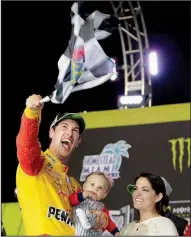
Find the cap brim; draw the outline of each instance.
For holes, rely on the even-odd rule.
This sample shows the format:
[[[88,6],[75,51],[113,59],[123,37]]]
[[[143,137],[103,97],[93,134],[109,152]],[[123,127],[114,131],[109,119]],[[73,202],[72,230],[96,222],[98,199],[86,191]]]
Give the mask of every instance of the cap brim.
[[[80,131],[79,129],[80,135],[85,131],[85,127],[86,127],[85,121],[81,115],[76,113],[70,113],[66,114],[59,118],[56,122],[51,125],[52,128],[54,126],[63,120],[68,119],[70,119],[76,121],[78,123],[79,127]]]
[[[130,184],[128,186],[127,184],[127,189],[128,193],[132,195],[134,190],[134,185]]]

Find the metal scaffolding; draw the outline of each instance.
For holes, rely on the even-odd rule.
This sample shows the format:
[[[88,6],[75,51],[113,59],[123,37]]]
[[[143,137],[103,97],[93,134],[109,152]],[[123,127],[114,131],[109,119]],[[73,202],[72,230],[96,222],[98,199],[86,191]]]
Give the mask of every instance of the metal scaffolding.
[[[123,59],[123,64],[122,68],[124,72],[124,95],[128,95],[137,94],[144,96],[146,98],[146,102],[144,106],[151,106],[152,103],[151,76],[148,71],[148,65],[147,58],[149,51],[149,44],[147,32],[143,14],[139,1],[110,1],[115,15],[120,21],[119,27],[118,27],[121,43]]]

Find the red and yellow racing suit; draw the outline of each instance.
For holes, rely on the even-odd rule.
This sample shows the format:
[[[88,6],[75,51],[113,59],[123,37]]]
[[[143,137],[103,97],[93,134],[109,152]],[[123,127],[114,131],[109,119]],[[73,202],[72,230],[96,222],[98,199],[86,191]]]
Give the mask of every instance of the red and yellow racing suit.
[[[74,227],[72,221],[72,208],[70,204],[69,197],[71,194],[81,191],[81,187],[73,177],[69,177],[67,174],[68,167],[61,164],[59,160],[51,154],[51,153],[48,149],[44,152],[41,151],[41,147],[38,138],[41,111],[38,110],[34,111],[26,108],[22,117],[21,122],[20,130],[16,140],[17,152],[19,163],[16,176],[16,181],[18,194],[18,198],[21,210],[22,218],[26,235],[74,235]]]

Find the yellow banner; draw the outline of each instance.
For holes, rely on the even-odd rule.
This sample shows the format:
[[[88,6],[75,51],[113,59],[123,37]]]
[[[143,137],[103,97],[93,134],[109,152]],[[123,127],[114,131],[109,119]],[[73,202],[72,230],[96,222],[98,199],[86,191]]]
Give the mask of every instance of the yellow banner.
[[[16,202],[14,203],[2,203],[2,219],[3,225],[5,229],[6,235],[9,236],[22,236],[24,235],[24,231],[22,221],[19,204]]]

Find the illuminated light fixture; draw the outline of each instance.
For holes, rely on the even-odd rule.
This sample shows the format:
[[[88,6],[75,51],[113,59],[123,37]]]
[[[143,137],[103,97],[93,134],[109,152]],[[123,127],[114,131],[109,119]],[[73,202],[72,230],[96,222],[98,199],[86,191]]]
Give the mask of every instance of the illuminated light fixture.
[[[153,52],[149,53],[148,59],[149,61],[149,73],[154,76],[158,74],[158,63],[157,56],[156,52]]]
[[[117,74],[113,74],[115,75],[112,75],[110,79],[113,81],[115,81],[117,78]]]
[[[113,71],[114,75],[112,75],[110,79],[113,81],[115,81],[117,78],[118,74],[116,68],[116,61],[112,58],[109,59],[114,63],[114,66]]]
[[[120,108],[127,107],[131,108],[134,107],[141,107],[144,103],[144,97],[141,95],[129,95],[127,96],[123,96],[119,97],[118,103],[118,107]]]

